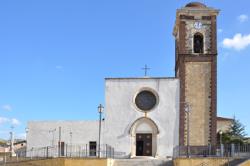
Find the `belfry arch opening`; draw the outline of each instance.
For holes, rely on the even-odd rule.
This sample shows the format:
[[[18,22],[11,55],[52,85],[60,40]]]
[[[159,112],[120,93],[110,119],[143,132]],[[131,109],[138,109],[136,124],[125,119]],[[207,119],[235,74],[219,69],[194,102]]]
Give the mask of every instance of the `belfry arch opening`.
[[[202,34],[200,33],[196,33],[195,35],[194,33],[193,42],[193,49],[194,53],[203,53],[204,47],[204,38]]]

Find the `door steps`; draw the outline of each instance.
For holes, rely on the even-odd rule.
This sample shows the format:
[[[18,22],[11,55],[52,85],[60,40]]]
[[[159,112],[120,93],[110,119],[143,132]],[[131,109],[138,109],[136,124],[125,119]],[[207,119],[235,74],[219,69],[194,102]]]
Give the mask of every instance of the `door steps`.
[[[150,159],[115,159],[114,161],[114,165],[112,166],[173,166],[173,164],[172,160],[166,159],[160,159],[152,158],[154,159],[148,158]]]

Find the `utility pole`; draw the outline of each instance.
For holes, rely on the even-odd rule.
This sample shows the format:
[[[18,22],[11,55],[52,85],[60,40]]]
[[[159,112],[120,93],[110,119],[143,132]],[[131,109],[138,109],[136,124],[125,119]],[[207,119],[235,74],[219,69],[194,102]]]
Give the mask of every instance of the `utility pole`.
[[[14,151],[14,131],[13,133],[14,126],[11,126],[10,139],[10,147],[11,157],[15,157],[16,155]]]
[[[25,128],[26,136],[25,134],[26,142],[26,148],[25,157],[27,157],[28,146],[28,142],[27,137],[28,139],[29,128],[27,127]]]
[[[48,131],[50,132],[48,133],[52,133],[52,136],[51,147],[54,147],[54,140],[56,128]]]
[[[70,135],[70,158],[72,154],[72,134],[73,134],[71,130]]]
[[[61,154],[61,127],[59,127],[59,153],[58,155],[60,158]]]

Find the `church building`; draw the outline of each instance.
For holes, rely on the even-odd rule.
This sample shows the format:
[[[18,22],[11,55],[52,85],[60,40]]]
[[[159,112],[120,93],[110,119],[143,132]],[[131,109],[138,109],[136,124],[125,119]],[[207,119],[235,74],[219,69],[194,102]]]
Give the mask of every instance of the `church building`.
[[[192,2],[182,8],[177,10],[175,23],[173,33],[175,40],[175,77],[161,77],[121,78],[105,78],[105,119],[101,120],[101,135],[99,140],[99,121],[32,121],[28,123],[27,146],[28,150],[43,147],[52,146],[57,146],[59,141],[64,151],[66,145],[86,145],[89,150],[97,148],[98,144],[107,144],[113,147],[115,151],[120,152],[123,158],[133,158],[138,156],[169,157],[173,156],[175,147],[189,145],[200,146],[216,144],[217,116],[217,35],[216,20],[219,10],[208,7],[202,3]]]

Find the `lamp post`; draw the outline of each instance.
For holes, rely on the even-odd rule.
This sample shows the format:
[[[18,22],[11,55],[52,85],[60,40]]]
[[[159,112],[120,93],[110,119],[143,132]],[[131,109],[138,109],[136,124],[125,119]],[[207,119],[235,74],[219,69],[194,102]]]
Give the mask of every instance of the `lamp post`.
[[[26,136],[25,134],[26,143],[27,141],[27,137],[29,130],[29,128],[27,126],[25,129]]]
[[[25,158],[27,156],[28,146],[28,139],[27,141],[28,135],[27,137],[29,130],[29,128],[27,126],[25,129],[26,136],[25,134],[26,143],[26,147]]]
[[[222,137],[223,131],[220,130],[219,132],[220,136],[220,146],[222,143]]]
[[[189,116],[191,111],[190,104],[186,102],[184,103],[185,105],[185,110],[184,108],[186,115],[187,113],[187,158],[189,158],[190,152],[190,142],[189,138],[190,132]]]
[[[101,127],[102,113],[104,109],[104,108],[101,103],[98,107],[99,119],[99,139],[98,152],[98,156],[100,159],[100,150],[101,136]]]
[[[71,130],[70,135],[70,158],[72,154],[72,134],[73,134]]]
[[[220,139],[220,147],[221,157],[225,156],[224,155],[224,149],[222,141],[222,137],[223,131],[221,130],[219,131]]]

